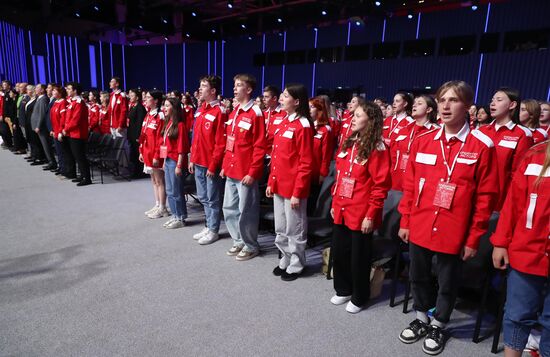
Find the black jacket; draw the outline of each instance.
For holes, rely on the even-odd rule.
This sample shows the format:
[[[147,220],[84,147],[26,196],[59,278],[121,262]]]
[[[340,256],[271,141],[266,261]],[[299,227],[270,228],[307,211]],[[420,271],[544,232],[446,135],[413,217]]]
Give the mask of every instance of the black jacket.
[[[138,140],[140,135],[143,121],[146,115],[146,110],[142,103],[138,100],[137,104],[130,109],[127,114],[130,121],[127,133],[128,140],[133,141]]]

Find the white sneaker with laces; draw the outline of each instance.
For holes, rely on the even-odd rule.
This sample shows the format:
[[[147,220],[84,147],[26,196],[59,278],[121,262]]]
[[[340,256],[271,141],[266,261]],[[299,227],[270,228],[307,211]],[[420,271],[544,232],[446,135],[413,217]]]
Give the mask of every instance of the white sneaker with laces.
[[[342,296],[334,295],[330,300],[331,303],[335,305],[341,305],[351,300],[351,296]]]
[[[156,205],[150,209],[149,210],[145,212],[146,217],[147,216],[152,213],[157,209],[158,209],[158,207],[160,206]]]
[[[174,219],[170,224],[165,227],[168,229],[176,229],[181,228],[185,226],[185,221],[177,219]]]
[[[202,245],[207,245],[212,243],[218,240],[219,238],[219,237],[218,233],[215,233],[211,231],[207,231],[209,232],[198,240],[198,243]]]
[[[205,227],[198,233],[193,235],[193,239],[196,240],[198,240],[204,236],[209,232],[209,229],[206,227]]]
[[[346,311],[352,314],[355,314],[363,310],[363,307],[360,307],[355,305],[350,301],[349,301],[346,306]]]
[[[164,223],[163,222],[163,227],[165,227],[165,228],[173,222],[176,218],[173,216],[171,216],[169,220]]]
[[[154,219],[160,218],[168,216],[168,211],[164,208],[159,207],[157,210],[152,213],[148,215],[149,218]]]

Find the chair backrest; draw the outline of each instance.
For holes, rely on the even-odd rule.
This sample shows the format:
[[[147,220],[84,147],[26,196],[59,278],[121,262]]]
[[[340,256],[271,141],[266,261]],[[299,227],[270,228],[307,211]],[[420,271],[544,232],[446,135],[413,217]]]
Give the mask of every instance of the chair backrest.
[[[389,191],[388,196],[384,202],[382,221],[381,225],[378,229],[378,236],[388,239],[398,239],[397,234],[399,230],[399,225],[401,216],[397,208],[402,197],[402,193],[397,191]]]
[[[335,161],[332,161],[330,165],[329,174],[324,180],[322,185],[316,202],[316,206],[313,215],[315,217],[322,217],[326,218],[330,216],[330,211],[332,203],[332,196],[331,191],[335,180],[334,176],[335,168]]]

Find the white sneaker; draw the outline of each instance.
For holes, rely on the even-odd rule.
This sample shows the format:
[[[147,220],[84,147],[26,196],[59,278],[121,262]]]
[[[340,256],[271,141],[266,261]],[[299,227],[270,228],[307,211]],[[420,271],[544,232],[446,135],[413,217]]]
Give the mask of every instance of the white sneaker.
[[[342,296],[334,295],[330,300],[331,303],[335,305],[341,305],[351,300],[351,296]]]
[[[150,217],[148,218],[155,219],[165,217],[169,215],[168,210],[167,212],[166,208],[160,208],[159,206],[159,208],[147,216]]]
[[[163,222],[163,227],[165,227],[165,228],[169,225],[175,220],[177,219],[173,216],[171,216],[169,220],[164,223]]]
[[[193,235],[193,239],[196,240],[198,240],[204,236],[209,232],[209,229],[206,227],[198,233]]]
[[[152,213],[157,209],[158,209],[159,206],[155,205],[154,207],[145,212],[146,217],[147,216]]]
[[[185,221],[177,219],[174,219],[171,223],[166,226],[167,229],[174,229],[181,228],[185,226]]]
[[[219,238],[219,237],[218,233],[215,233],[211,231],[207,231],[209,232],[198,240],[198,243],[202,245],[207,245],[212,243],[218,240]]]
[[[363,310],[363,307],[361,307],[354,305],[350,300],[346,306],[346,311],[352,314],[354,314],[358,313]]]

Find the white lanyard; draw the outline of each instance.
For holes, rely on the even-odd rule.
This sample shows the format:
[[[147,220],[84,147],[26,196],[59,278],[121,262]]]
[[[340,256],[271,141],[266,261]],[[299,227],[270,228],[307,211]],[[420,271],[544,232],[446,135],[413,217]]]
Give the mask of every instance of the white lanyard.
[[[465,142],[462,142],[462,143],[457,154],[454,159],[453,163],[451,167],[450,168],[446,159],[442,141],[440,138],[440,145],[443,161],[444,164],[447,170],[448,175],[447,182],[450,182],[451,176],[454,170],[459,155],[464,146]]]
[[[168,132],[172,125],[172,120],[170,120],[170,122],[167,128],[165,129],[163,141],[163,145],[167,144],[166,143],[166,139],[168,135]]]
[[[234,136],[234,133],[236,121],[238,117],[240,108],[237,108],[236,113],[232,121],[232,127],[231,136]]]
[[[353,163],[355,159],[354,156],[354,154],[356,150],[356,144],[355,142],[352,148],[349,163],[350,161],[350,167],[348,173],[348,177],[350,177],[352,172],[353,167]]]
[[[390,123],[390,134],[388,135],[388,139],[391,136],[398,127],[401,120],[405,120],[406,116],[399,120],[396,115],[395,120],[396,118],[397,122],[394,127],[392,124],[393,120],[393,117],[392,120]]]
[[[413,127],[409,136],[409,141],[407,145],[407,155],[410,151],[410,148],[412,144],[414,134],[415,130],[415,128]]]

